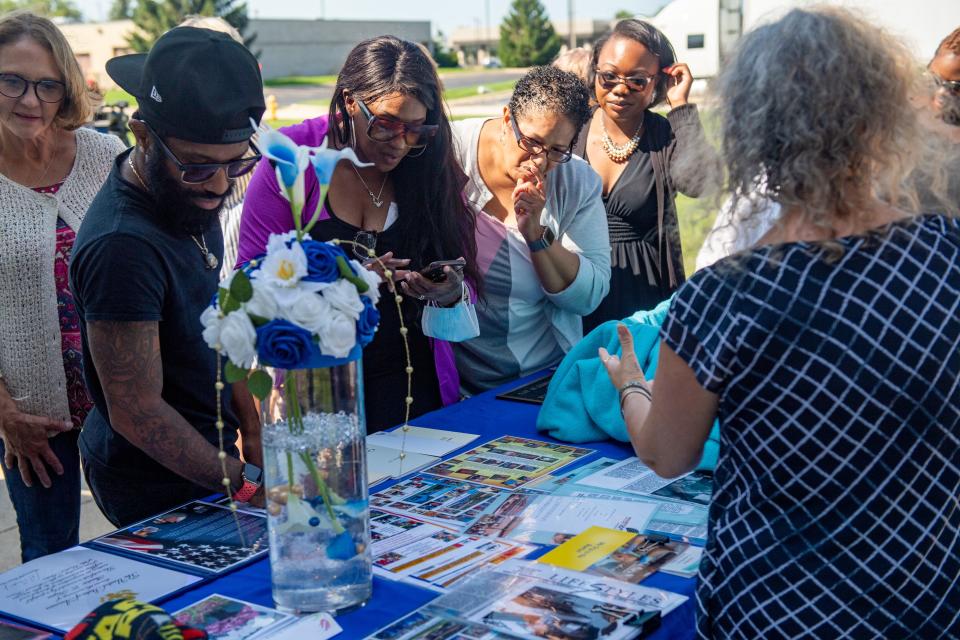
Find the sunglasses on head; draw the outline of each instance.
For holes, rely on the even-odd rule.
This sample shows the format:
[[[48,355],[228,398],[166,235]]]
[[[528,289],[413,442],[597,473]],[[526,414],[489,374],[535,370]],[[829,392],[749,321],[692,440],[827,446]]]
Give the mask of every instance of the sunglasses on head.
[[[595,69],[596,75],[598,81],[605,90],[611,90],[620,84],[624,84],[629,90],[638,92],[643,91],[654,81],[655,77],[645,76],[632,76],[624,77],[610,71]]]
[[[569,161],[572,156],[572,146],[565,149],[559,149],[547,146],[522,134],[519,128],[513,111],[511,109],[510,114],[510,119],[518,146],[529,154],[536,156],[545,152],[548,160],[558,163],[564,163]]]
[[[177,167],[180,172],[181,181],[188,184],[201,184],[213,179],[220,170],[224,170],[228,179],[236,179],[250,172],[263,156],[252,141],[248,144],[254,155],[223,163],[182,163],[163,141],[162,139],[147,122],[142,121],[165,154]]]
[[[366,136],[374,142],[389,142],[402,135],[407,146],[412,149],[424,149],[440,128],[437,124],[410,124],[384,116],[374,115],[361,99],[355,99],[361,112],[367,120]]]

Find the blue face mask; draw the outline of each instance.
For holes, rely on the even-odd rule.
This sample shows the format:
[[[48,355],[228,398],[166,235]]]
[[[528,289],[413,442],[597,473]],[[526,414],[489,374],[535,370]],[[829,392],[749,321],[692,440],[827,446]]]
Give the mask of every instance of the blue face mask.
[[[441,307],[427,304],[424,308],[421,323],[423,332],[426,336],[449,342],[459,342],[471,339],[480,335],[479,324],[474,304],[469,300],[469,292],[464,284],[461,301],[453,307]]]

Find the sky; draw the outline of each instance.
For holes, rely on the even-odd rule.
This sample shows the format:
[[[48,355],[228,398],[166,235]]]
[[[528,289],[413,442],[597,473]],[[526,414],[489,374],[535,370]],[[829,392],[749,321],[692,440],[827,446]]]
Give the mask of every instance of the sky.
[[[448,34],[458,26],[484,26],[486,22],[486,6],[489,6],[491,26],[497,26],[509,10],[510,0],[270,0],[248,0],[249,16],[261,18],[302,18],[406,20],[431,20],[434,33],[439,30]],[[575,18],[612,19],[616,12],[621,9],[648,15],[666,0],[573,0]],[[89,21],[105,19],[112,0],[74,0]],[[566,21],[568,0],[541,0],[553,20]]]

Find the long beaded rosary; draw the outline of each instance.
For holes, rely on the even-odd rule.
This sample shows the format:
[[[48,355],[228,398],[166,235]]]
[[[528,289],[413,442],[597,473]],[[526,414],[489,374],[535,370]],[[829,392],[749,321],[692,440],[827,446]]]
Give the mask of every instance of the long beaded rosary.
[[[407,391],[405,399],[405,414],[402,429],[401,447],[399,457],[401,461],[401,473],[403,461],[406,457],[405,450],[405,438],[410,429],[409,424],[410,409],[413,403],[412,390],[412,379],[413,369],[410,349],[408,341],[408,329],[405,324],[401,306],[404,297],[397,291],[396,285],[392,278],[393,273],[376,255],[375,250],[353,241],[334,239],[330,242],[335,245],[348,244],[363,251],[382,268],[383,275],[394,298],[401,326],[399,330],[403,342],[406,361]],[[220,461],[223,475],[222,483],[241,538],[241,545],[246,546],[237,513],[238,505],[233,499],[232,484],[228,474],[226,461],[227,457],[224,447],[222,409],[222,392],[225,387],[222,377],[222,367],[221,344],[214,345],[217,355],[217,379],[215,385],[216,392],[217,418],[215,425],[218,432],[219,448],[218,457]],[[256,551],[262,541],[257,539],[251,549]],[[257,260],[250,260],[250,266],[257,266]],[[224,314],[220,311],[221,320]]]

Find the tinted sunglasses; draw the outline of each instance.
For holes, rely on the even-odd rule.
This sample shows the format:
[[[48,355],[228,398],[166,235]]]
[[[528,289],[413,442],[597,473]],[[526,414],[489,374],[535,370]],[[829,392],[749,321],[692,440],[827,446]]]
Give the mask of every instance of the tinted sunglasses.
[[[572,145],[566,149],[558,149],[547,146],[522,134],[517,124],[515,115],[511,109],[510,114],[510,119],[517,143],[520,148],[532,155],[539,155],[545,152],[548,160],[558,163],[564,163],[569,161],[572,156]]]
[[[439,125],[433,124],[410,124],[386,117],[374,115],[362,100],[355,99],[363,115],[367,120],[367,128],[366,133],[368,138],[376,142],[389,142],[402,135],[407,146],[412,149],[421,149],[426,147],[429,142],[436,134],[439,129]]]
[[[0,77],[0,94],[13,99],[18,99],[25,95],[28,89],[32,84],[36,97],[41,101],[47,103],[58,103],[64,99],[66,92],[66,84],[59,81],[46,79],[37,81],[30,81],[16,74],[2,73]]]
[[[645,90],[649,84],[653,82],[655,78],[648,76],[631,76],[627,77],[621,76],[612,72],[596,69],[595,72],[598,81],[605,90],[610,91],[618,85],[623,83],[629,90],[640,92]]]
[[[952,94],[960,96],[960,81],[955,81],[945,80],[941,78],[936,74],[931,71],[927,71],[938,88],[942,89]]]
[[[182,163],[147,122],[142,121],[158,143],[165,154],[177,167],[180,172],[181,181],[188,184],[201,184],[213,179],[220,170],[224,170],[228,179],[236,179],[250,172],[257,164],[262,156],[260,152],[252,141],[248,144],[254,155],[223,163]]]

